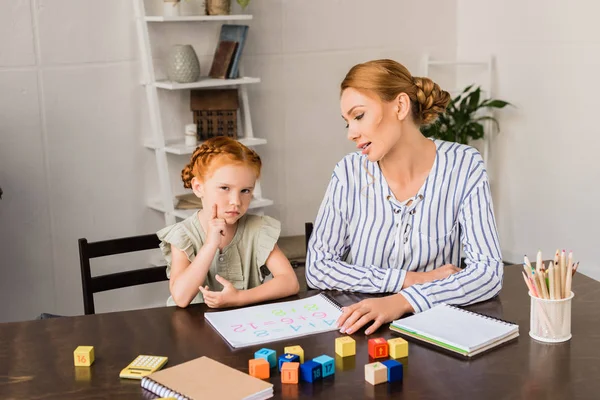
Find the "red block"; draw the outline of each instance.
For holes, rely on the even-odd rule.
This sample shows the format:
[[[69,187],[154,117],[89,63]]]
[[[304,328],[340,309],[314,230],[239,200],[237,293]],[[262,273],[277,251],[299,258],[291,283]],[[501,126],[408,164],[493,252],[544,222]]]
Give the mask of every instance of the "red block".
[[[368,350],[369,354],[373,359],[384,358],[388,357],[389,351],[388,343],[385,339],[381,338],[377,338],[373,339],[368,339]]]

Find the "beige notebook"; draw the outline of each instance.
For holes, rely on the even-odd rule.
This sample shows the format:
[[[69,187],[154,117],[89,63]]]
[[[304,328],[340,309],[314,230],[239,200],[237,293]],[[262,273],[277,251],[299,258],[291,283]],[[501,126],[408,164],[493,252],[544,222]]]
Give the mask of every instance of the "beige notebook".
[[[142,387],[160,397],[174,397],[181,400],[206,399],[246,399],[250,400],[259,399],[267,399],[273,396],[273,384],[256,378],[206,357],[202,357],[156,372],[143,378],[141,382]]]

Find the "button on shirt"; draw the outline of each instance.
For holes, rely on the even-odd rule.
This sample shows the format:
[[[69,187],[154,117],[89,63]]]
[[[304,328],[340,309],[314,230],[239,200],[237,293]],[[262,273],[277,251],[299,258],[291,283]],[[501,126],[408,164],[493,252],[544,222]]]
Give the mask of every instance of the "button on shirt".
[[[428,177],[416,196],[401,202],[395,198],[378,165],[359,153],[349,154],[337,164],[319,211],[308,247],[306,276],[309,287],[321,289],[351,290],[368,293],[401,292],[417,313],[440,303],[464,305],[488,299],[497,294],[502,286],[503,268],[488,179],[483,160],[478,151],[470,146],[436,140],[436,157]],[[463,242],[467,268],[442,280],[402,288],[407,271],[426,272],[447,264],[460,265],[461,238]]]

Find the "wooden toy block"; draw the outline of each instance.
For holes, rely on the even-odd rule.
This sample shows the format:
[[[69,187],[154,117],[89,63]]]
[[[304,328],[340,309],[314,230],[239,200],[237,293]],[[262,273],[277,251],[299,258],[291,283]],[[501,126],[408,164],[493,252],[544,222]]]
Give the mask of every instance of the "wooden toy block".
[[[408,356],[408,342],[402,338],[388,339],[389,353],[389,357],[396,359],[403,358]]]
[[[335,339],[335,353],[342,357],[352,356],[356,354],[356,344],[355,340],[348,336],[343,336],[345,337],[340,337]]]
[[[266,359],[262,358],[257,358],[249,360],[249,373],[250,375],[260,379],[268,379],[270,376],[270,364]]]
[[[78,346],[74,351],[74,366],[91,366],[95,359],[94,350],[94,346]]]
[[[321,355],[321,356],[314,358],[313,361],[321,365],[321,376],[324,378],[328,376],[333,375],[335,372],[335,362],[333,358],[329,356],[325,355]]]
[[[313,382],[317,380],[321,379],[321,364],[311,360],[310,360],[300,365],[300,378],[304,381],[309,382]]]
[[[300,363],[300,359],[298,355],[296,354],[285,353],[279,357],[278,362],[278,368],[280,372],[282,368],[283,364],[287,362],[296,362]]]
[[[390,382],[401,381],[403,378],[403,364],[395,360],[386,360],[381,363],[386,366],[388,372],[387,375],[387,381]]]
[[[388,344],[386,340],[382,338],[377,338],[373,339],[368,339],[368,353],[373,359],[384,358],[388,357]]]
[[[275,350],[270,349],[266,348],[263,348],[255,352],[254,358],[261,358],[265,359],[269,362],[270,368],[273,368],[277,366],[277,359]]]
[[[293,384],[298,384],[299,378],[299,370],[300,364],[297,362],[286,362],[282,365],[281,374],[281,379],[282,383]]]
[[[304,363],[304,351],[301,346],[296,345],[294,346],[288,346],[284,348],[284,353],[287,353],[294,354],[298,355],[300,359],[300,363]]]
[[[386,366],[379,362],[373,362],[375,363],[365,364],[365,380],[373,385],[376,385],[387,381],[388,375]]]

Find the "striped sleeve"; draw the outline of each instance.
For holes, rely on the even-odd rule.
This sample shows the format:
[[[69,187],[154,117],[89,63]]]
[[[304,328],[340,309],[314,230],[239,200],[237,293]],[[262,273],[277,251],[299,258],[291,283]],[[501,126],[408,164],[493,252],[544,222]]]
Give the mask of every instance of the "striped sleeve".
[[[466,258],[467,267],[461,271],[452,275],[445,279],[408,287],[401,292],[417,313],[432,307],[439,303],[445,303],[459,305],[466,305],[486,300],[491,298],[498,294],[502,287],[503,267],[489,184],[484,171],[479,174],[479,182],[472,186],[461,206],[459,217],[462,232],[461,237]]]
[[[318,213],[314,229],[310,238],[307,252],[306,269],[306,278],[309,287],[319,289],[349,290],[367,293],[378,293],[391,292],[398,287],[402,287],[407,272],[400,269],[383,268],[373,265],[356,265],[343,261],[350,247],[350,235],[348,223],[348,188],[334,172]]]

